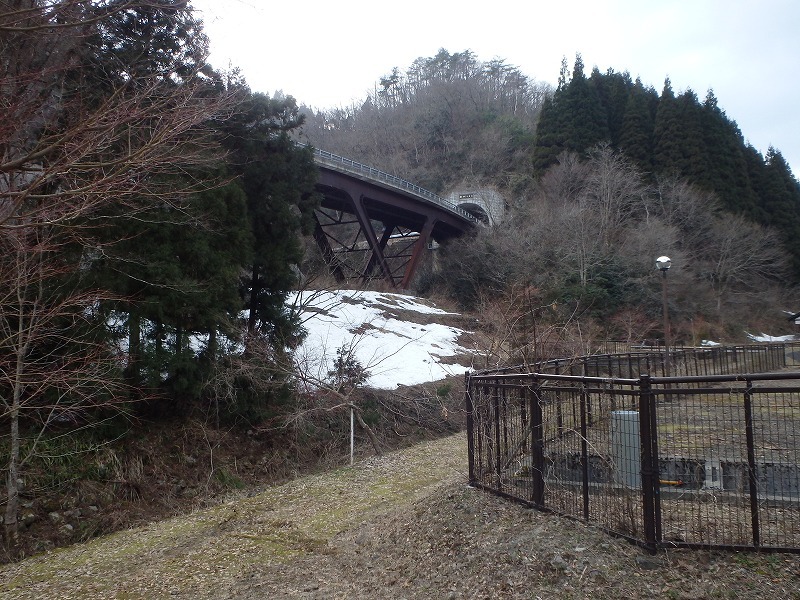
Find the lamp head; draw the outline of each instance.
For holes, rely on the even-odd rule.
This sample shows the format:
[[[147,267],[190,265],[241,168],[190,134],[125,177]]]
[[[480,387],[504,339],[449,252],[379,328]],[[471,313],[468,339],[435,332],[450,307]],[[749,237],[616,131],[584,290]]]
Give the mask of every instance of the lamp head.
[[[671,264],[671,259],[666,256],[661,256],[656,259],[656,267],[663,272],[665,272],[670,268]]]

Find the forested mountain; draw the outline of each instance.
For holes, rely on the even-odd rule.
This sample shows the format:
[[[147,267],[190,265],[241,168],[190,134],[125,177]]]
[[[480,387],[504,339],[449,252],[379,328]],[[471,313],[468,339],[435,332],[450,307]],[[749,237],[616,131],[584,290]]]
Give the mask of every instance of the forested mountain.
[[[460,183],[484,183],[518,191],[532,184],[530,164],[535,141],[536,125],[543,102],[552,91],[549,85],[535,82],[501,59],[482,62],[470,51],[451,54],[442,48],[436,56],[418,59],[402,74],[397,67],[381,79],[361,105],[316,112],[305,108],[308,118],[304,131],[314,145],[382,169],[436,192],[443,192]]]
[[[791,257],[795,280],[800,276],[800,186],[778,150],[770,147],[765,157],[747,142],[735,122],[721,109],[713,91],[709,90],[702,102],[691,88],[676,96],[667,78],[660,95],[651,87],[645,87],[639,79],[633,81],[628,74],[610,71],[602,75],[597,68],[586,78],[582,60],[578,56],[571,74],[563,62],[558,87],[543,107],[534,154],[535,170],[540,176],[557,161],[558,155],[565,150],[582,153],[599,143],[606,143],[620,151],[651,177],[676,175],[704,190],[714,193],[724,209],[778,230]]]
[[[500,189],[509,200],[524,196],[565,151],[583,155],[600,143],[622,152],[653,184],[657,178],[676,176],[716,196],[722,208],[777,231],[790,258],[794,281],[800,280],[800,186],[778,150],[770,147],[765,157],[748,142],[734,121],[727,116],[711,89],[702,102],[691,88],[675,96],[668,78],[661,92],[624,72],[601,73],[595,67],[587,78],[583,61],[578,55],[571,71],[563,60],[557,89],[536,82],[499,58],[483,63],[469,51],[451,54],[442,48],[436,56],[418,59],[403,73],[396,67],[384,77],[361,105],[318,112],[305,109],[309,116],[305,132],[314,145],[384,169],[442,194],[459,185],[486,185]]]
[[[592,321],[602,337],[659,336],[658,280],[653,279],[653,258],[665,253],[673,257],[677,266],[671,273],[674,307],[683,340],[698,344],[702,336],[741,335],[742,328],[756,325],[759,318],[776,320],[788,284],[800,278],[800,186],[778,151],[771,148],[765,158],[749,144],[710,91],[702,103],[691,89],[676,96],[667,80],[662,93],[625,73],[592,71],[588,77],[580,55],[571,71],[564,60],[556,90],[536,83],[499,58],[484,64],[469,51],[453,54],[441,49],[435,57],[417,59],[403,75],[397,67],[384,77],[361,105],[310,114],[305,132],[313,144],[378,167],[445,194],[466,186],[494,188],[505,197],[509,210],[506,224],[452,244],[440,253],[439,269],[423,275],[417,284],[420,291],[446,291],[465,306],[478,307],[489,297],[505,297],[506,307],[524,301],[560,309],[542,310],[550,322],[582,319],[584,334]]]

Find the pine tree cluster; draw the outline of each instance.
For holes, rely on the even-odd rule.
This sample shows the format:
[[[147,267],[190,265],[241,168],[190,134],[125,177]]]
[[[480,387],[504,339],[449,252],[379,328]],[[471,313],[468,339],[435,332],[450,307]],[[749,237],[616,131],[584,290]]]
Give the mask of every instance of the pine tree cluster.
[[[690,88],[676,96],[668,78],[660,94],[628,74],[610,70],[603,75],[595,66],[589,77],[585,77],[583,60],[578,56],[570,73],[564,60],[557,90],[544,103],[539,121],[533,161],[536,173],[541,177],[564,150],[583,154],[600,143],[607,143],[630,159],[644,172],[655,176],[678,176],[717,196],[723,208],[779,231],[792,263],[795,280],[800,280],[800,186],[779,150],[770,147],[765,156],[746,141],[735,121],[728,118],[711,89],[702,102]]]

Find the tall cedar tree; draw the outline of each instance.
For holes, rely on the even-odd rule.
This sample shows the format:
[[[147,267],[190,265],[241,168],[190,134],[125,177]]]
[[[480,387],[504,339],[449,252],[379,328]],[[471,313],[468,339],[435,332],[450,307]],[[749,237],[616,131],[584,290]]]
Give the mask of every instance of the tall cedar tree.
[[[646,89],[638,78],[627,96],[625,108],[620,130],[619,147],[624,150],[626,156],[633,160],[642,171],[648,173],[653,171],[653,132],[655,120],[655,110],[658,100],[657,93],[652,88]]]
[[[656,172],[668,174],[674,171],[681,154],[680,141],[680,117],[679,108],[669,78],[667,78],[664,83],[655,118],[653,140],[653,164]]]
[[[558,155],[565,150],[582,154],[597,144],[609,140],[608,117],[594,82],[585,77],[583,60],[577,55],[571,78],[566,82],[565,66],[562,62],[562,71],[558,88],[550,101],[543,107],[539,123],[539,135],[534,152],[534,167],[539,176],[555,162]]]
[[[126,377],[134,390],[143,386],[152,392],[160,391],[162,400],[148,406],[160,414],[182,411],[188,403],[197,398],[208,368],[218,355],[217,335],[229,333],[242,308],[237,286],[240,274],[249,262],[252,244],[244,195],[238,185],[229,184],[188,197],[179,211],[172,205],[155,206],[141,212],[139,220],[123,222],[115,229],[121,240],[106,248],[98,266],[106,280],[126,300],[109,305],[117,315],[124,317],[127,328],[129,354]],[[200,356],[192,346],[192,339],[208,340]]]
[[[771,225],[779,231],[787,248],[790,252],[792,268],[796,281],[800,280],[800,215],[800,185],[780,152],[774,148],[770,147],[765,158],[765,166],[762,181],[761,199],[766,213],[766,224]]]
[[[110,206],[102,229],[103,253],[93,262],[96,281],[122,299],[105,306],[116,318],[122,317],[125,326],[116,334],[127,334],[128,359],[125,371],[128,386],[138,397],[142,386],[171,399],[149,404],[160,412],[178,411],[185,400],[196,398],[203,375],[196,353],[188,349],[192,334],[199,334],[214,342],[217,334],[242,308],[236,291],[238,275],[250,256],[245,201],[240,191],[230,186],[191,194],[179,193],[169,194],[169,190],[187,190],[223,167],[211,165],[206,172],[189,172],[160,178],[166,192],[157,203],[143,196],[135,218],[127,218],[128,206]],[[207,41],[191,10],[180,4],[168,11],[148,4],[111,13],[87,42],[92,50],[74,74],[74,93],[84,93],[88,101],[99,104],[127,82],[157,79],[167,88],[182,86],[185,79],[200,76],[207,82],[207,95],[212,96],[222,93],[214,74],[206,67]]]
[[[724,207],[731,211],[741,214],[751,214],[757,198],[748,176],[748,170],[745,158],[745,145],[743,137],[736,123],[728,119],[724,111],[718,106],[718,102],[712,90],[709,91],[703,104],[702,127],[709,168],[699,176],[697,183],[718,195]]]
[[[253,250],[247,276],[241,280],[242,295],[249,311],[248,332],[259,332],[273,339],[281,339],[292,334],[294,330],[284,303],[288,292],[296,282],[295,270],[303,258],[299,233],[310,233],[317,199],[314,190],[317,174],[311,147],[296,146],[289,135],[302,126],[304,120],[293,98],[272,98],[243,88],[242,110],[225,124],[225,144],[230,152],[230,167],[246,197],[253,242]]]
[[[592,87],[596,90],[601,104],[604,109],[608,130],[608,141],[615,147],[619,147],[621,134],[629,93],[633,86],[628,73],[618,73],[610,70],[603,76],[595,66],[589,80]]]

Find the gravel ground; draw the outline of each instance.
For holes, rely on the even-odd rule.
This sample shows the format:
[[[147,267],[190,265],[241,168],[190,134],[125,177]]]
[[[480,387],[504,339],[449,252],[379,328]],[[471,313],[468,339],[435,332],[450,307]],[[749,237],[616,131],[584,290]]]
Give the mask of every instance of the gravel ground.
[[[214,508],[113,535],[0,568],[0,598],[241,598],[389,598],[393,599],[474,598],[800,598],[800,558],[792,555],[694,551],[671,551],[652,556],[626,542],[579,523],[521,507],[466,486],[466,441],[459,435],[427,443],[324,474],[306,477],[249,497],[236,498]]]

